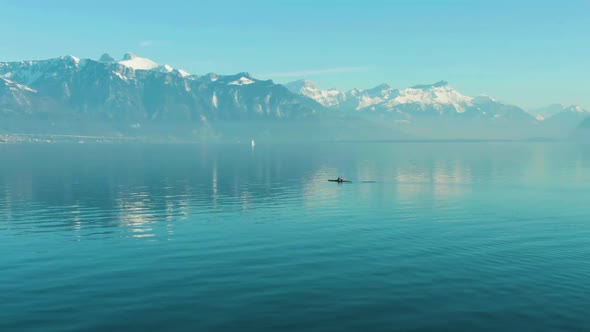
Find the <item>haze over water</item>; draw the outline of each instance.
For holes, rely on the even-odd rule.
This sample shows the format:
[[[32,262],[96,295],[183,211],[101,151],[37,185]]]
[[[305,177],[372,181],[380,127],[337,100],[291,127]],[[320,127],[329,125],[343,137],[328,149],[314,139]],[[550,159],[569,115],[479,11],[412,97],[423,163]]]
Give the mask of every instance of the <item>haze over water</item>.
[[[590,287],[590,211],[590,146],[558,143],[353,143],[265,145],[260,143],[253,150],[249,143],[238,145],[0,145],[0,330],[5,331],[237,331],[354,331],[429,330],[472,331],[584,331],[589,329]],[[326,181],[339,175],[354,181],[345,185]]]

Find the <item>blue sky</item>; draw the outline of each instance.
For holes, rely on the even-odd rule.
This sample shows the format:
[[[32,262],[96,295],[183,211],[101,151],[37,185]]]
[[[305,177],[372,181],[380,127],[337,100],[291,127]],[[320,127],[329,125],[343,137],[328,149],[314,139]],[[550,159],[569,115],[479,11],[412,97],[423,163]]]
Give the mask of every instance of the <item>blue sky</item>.
[[[320,87],[346,89],[355,87],[368,88],[385,82],[396,88],[445,80],[467,95],[487,94],[529,109],[556,102],[578,104],[590,109],[590,0],[549,1],[403,0],[375,1],[267,0],[125,1],[62,1],[3,0],[0,24],[0,61],[49,58],[69,54],[84,58],[97,58],[106,51],[117,59],[128,51],[198,74],[213,72],[225,74],[247,71],[260,78],[270,78],[280,83],[302,78],[314,80]]]

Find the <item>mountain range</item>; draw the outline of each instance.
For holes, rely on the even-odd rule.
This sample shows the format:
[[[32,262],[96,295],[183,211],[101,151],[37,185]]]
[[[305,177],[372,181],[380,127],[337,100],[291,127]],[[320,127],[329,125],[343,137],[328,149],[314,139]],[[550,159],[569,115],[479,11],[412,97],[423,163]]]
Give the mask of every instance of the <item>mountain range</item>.
[[[467,122],[480,133],[469,133],[469,137],[486,136],[486,132],[492,131],[509,137],[524,136],[532,137],[565,138],[585,119],[589,116],[590,112],[577,105],[566,106],[558,104],[535,110],[527,110],[495,99],[485,95],[473,97],[463,95],[443,80],[429,85],[420,85],[396,90],[385,83],[369,89],[354,89],[347,91],[340,91],[336,89],[322,90],[309,80],[299,80],[284,85],[292,91],[311,98],[329,109],[360,114],[386,114],[399,123],[406,123],[414,130],[420,127],[422,135],[428,137],[428,131],[445,126],[450,127],[449,137],[466,132],[466,128],[460,128]]]
[[[452,138],[522,138],[542,136],[556,137],[565,136],[588,116],[588,112],[578,106],[552,107],[550,111],[528,112],[521,108],[486,96],[464,96],[445,81],[399,89],[382,84],[370,89],[353,89],[349,91],[323,90],[310,81],[302,80],[282,85],[269,80],[260,80],[245,72],[229,75],[206,74],[196,75],[128,53],[118,61],[106,53],[96,60],[66,56],[45,60],[0,62],[0,132],[18,132],[87,133],[124,135],[156,133],[167,135],[210,135],[235,138],[264,133],[271,138],[288,132],[295,137],[308,137],[312,129],[317,137],[326,139],[345,138],[349,139]]]
[[[506,117],[519,117],[532,122],[536,120],[523,109],[499,102],[489,96],[470,97],[463,95],[452,87],[445,81],[441,81],[428,85],[419,85],[402,89],[395,89],[386,84],[382,84],[373,88],[364,90],[360,89],[354,89],[346,92],[342,92],[334,89],[328,90],[317,89],[312,81],[301,80],[284,85],[290,90],[313,99],[324,106],[344,111],[373,112],[388,112],[406,118],[430,115],[477,117],[496,119]]]

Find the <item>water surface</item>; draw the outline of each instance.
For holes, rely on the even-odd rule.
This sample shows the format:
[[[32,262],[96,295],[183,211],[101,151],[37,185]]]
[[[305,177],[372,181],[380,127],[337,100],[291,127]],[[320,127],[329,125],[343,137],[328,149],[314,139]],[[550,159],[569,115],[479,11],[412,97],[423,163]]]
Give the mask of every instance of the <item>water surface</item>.
[[[590,146],[549,143],[329,143],[312,145],[199,145],[0,145],[0,331],[275,331],[279,330],[332,331],[429,331],[522,331],[589,330],[590,258]],[[325,181],[342,175],[354,183],[340,184]]]

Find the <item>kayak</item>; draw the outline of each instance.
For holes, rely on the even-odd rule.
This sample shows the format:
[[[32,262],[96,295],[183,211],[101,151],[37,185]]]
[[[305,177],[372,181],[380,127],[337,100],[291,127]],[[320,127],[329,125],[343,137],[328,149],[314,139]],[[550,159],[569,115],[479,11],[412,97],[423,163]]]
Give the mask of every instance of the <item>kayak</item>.
[[[345,180],[330,179],[327,181],[332,182],[345,183],[343,182],[349,183],[353,181]]]

